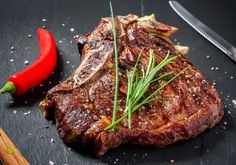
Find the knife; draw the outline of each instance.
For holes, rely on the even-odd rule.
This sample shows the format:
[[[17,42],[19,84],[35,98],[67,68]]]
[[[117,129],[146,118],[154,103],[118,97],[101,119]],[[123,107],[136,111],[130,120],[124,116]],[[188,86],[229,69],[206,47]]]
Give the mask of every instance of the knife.
[[[186,22],[199,33],[209,41],[223,52],[230,58],[234,61],[236,62],[236,48],[222,37],[215,32],[204,24],[194,16],[188,11],[180,4],[176,1],[174,1],[170,0],[169,3],[173,10]]]

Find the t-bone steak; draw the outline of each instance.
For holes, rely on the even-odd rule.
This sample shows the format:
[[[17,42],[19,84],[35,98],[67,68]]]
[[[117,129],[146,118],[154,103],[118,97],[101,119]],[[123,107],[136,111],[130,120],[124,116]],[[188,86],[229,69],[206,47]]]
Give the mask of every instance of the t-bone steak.
[[[147,67],[150,49],[154,50],[156,63],[158,63],[165,58],[169,50],[170,56],[178,56],[175,61],[165,66],[158,74],[162,74],[171,71],[176,74],[188,66],[188,69],[167,86],[156,96],[154,100],[139,109],[132,114],[132,129],[127,129],[127,119],[116,125],[116,131],[104,130],[107,126],[111,124],[115,86],[115,71],[113,38],[111,17],[102,18],[95,30],[91,32],[76,38],[78,46],[81,62],[80,66],[76,69],[70,77],[47,92],[46,98],[40,103],[40,107],[45,117],[50,120],[55,120],[56,126],[59,134],[65,143],[79,144],[79,146],[87,147],[96,156],[103,156],[108,149],[117,147],[121,144],[128,143],[153,146],[158,147],[166,146],[175,142],[195,137],[207,129],[212,127],[219,122],[223,115],[223,106],[222,101],[218,93],[212,84],[203,75],[197,68],[193,66],[185,56],[188,51],[188,47],[178,45],[174,45],[168,37],[179,29],[156,21],[154,15],[147,16],[139,18],[138,16],[130,14],[126,16],[115,16],[115,24],[117,33],[119,62],[119,92],[117,118],[124,115],[127,87],[127,82],[126,71],[134,66],[140,51],[144,49],[138,65],[139,69]],[[168,77],[150,86],[149,92],[153,91],[159,86],[168,80]]]

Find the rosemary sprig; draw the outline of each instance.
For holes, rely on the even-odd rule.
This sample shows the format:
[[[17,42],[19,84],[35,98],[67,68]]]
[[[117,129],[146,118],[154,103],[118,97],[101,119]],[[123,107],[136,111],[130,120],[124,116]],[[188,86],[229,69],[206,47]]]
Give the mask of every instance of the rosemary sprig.
[[[126,105],[125,112],[126,112],[123,116],[118,119],[116,119],[117,110],[118,102],[118,90],[119,86],[118,81],[119,81],[118,76],[118,61],[117,40],[117,36],[115,26],[114,16],[111,1],[110,3],[110,7],[112,22],[112,28],[114,40],[115,67],[115,87],[114,102],[113,109],[112,122],[109,126],[104,129],[106,130],[110,130],[114,131],[116,125],[126,118],[128,118],[128,128],[131,129],[132,113],[139,109],[142,106],[152,101],[153,100],[155,95],[156,95],[164,88],[174,80],[188,68],[184,69],[170,79],[158,88],[151,94],[147,97],[145,99],[141,100],[151,84],[154,82],[157,82],[171,74],[172,74],[172,72],[168,72],[163,74],[158,77],[156,77],[158,71],[159,71],[168,64],[172,62],[177,58],[176,56],[169,58],[169,51],[166,57],[157,65],[156,64],[155,56],[153,52],[153,50],[149,50],[149,60],[148,65],[146,70],[143,68],[141,69],[142,73],[142,77],[140,77],[140,72],[137,66],[141,55],[143,51],[143,48],[139,55],[134,67],[132,71],[127,71],[128,87],[126,101]]]
[[[169,54],[168,52],[168,54],[164,60],[162,62],[155,66],[155,56],[152,49],[149,52],[149,62],[146,70],[142,69],[142,78],[137,78],[140,80],[134,82],[134,76],[138,74],[134,73],[136,72],[136,65],[135,66],[133,70],[134,71],[128,71],[127,75],[128,77],[128,89],[126,103],[126,107],[125,111],[127,111],[128,115],[128,128],[131,129],[131,120],[132,112],[133,107],[137,106],[140,107],[144,104],[145,104],[149,103],[152,99],[152,97],[149,97],[140,103],[141,104],[136,105],[144,95],[148,89],[152,82],[158,81],[163,78],[170,74],[171,73],[169,73],[162,75],[155,79],[154,78],[159,70],[163,68],[163,67],[171,62],[177,58],[175,57],[168,58]],[[137,64],[138,60],[137,60],[136,64]],[[152,92],[155,93],[155,92],[156,91]]]
[[[131,109],[131,113],[135,112],[137,110],[142,106],[148,103],[153,100],[153,97],[164,88],[168,85],[174,80],[181,74],[185,72],[188,68],[187,67],[185,68],[169,80],[163,84],[163,85],[158,88],[150,95],[140,103],[136,105]],[[115,127],[116,125],[117,124],[124,120],[124,119],[128,117],[128,113],[127,113],[121,117],[114,122],[109,125],[109,126],[104,129],[107,130],[108,130]],[[131,121],[127,121],[130,122],[131,124]]]
[[[115,90],[114,99],[113,110],[112,123],[114,123],[116,119],[117,110],[118,102],[118,91],[119,85],[118,68],[118,58],[117,41],[117,36],[115,26],[115,24],[113,10],[111,1],[108,3],[110,4],[110,8],[112,23],[112,27],[114,42],[113,41],[114,47],[115,63]],[[115,129],[115,127],[113,127],[112,130],[113,132]]]

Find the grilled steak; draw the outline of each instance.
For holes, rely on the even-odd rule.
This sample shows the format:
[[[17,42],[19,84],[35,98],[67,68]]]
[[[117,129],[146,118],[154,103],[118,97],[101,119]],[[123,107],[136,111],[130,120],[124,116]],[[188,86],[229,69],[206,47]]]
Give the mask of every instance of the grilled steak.
[[[159,63],[166,55],[169,50],[171,56],[179,56],[174,62],[165,66],[158,75],[168,71],[178,73],[187,66],[188,69],[157,95],[153,101],[133,113],[132,118],[132,129],[127,129],[127,118],[118,124],[115,131],[106,131],[104,130],[111,122],[113,107],[113,102],[115,83],[115,69],[113,50],[113,40],[111,18],[102,18],[95,30],[76,39],[81,57],[81,64],[68,79],[49,90],[44,100],[40,103],[40,107],[44,115],[47,119],[55,119],[57,129],[60,136],[66,143],[77,143],[90,148],[93,154],[97,156],[101,156],[109,149],[114,148],[124,143],[130,143],[142,145],[165,146],[173,143],[177,141],[193,138],[208,128],[212,128],[215,124],[219,122],[223,115],[223,109],[222,102],[218,93],[212,84],[206,80],[202,73],[189,62],[184,55],[188,51],[188,47],[177,46],[172,43],[168,37],[177,30],[177,28],[155,21],[154,15],[138,18],[138,16],[132,14],[125,16],[119,16],[115,17],[116,30],[118,34],[119,68],[119,93],[117,118],[123,116],[125,107],[125,102],[127,90],[127,83],[126,70],[133,67],[142,48],[144,48],[138,68],[147,67],[150,49],[154,50],[156,62]],[[150,86],[149,92],[154,90],[168,79],[168,77]]]

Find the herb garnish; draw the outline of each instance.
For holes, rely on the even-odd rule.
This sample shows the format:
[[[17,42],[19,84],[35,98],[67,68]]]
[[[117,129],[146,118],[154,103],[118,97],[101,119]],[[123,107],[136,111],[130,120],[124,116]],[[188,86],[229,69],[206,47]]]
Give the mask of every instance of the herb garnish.
[[[109,126],[104,129],[106,130],[110,130],[114,131],[116,125],[126,118],[128,118],[128,128],[131,129],[132,113],[139,109],[142,106],[152,101],[154,98],[160,91],[174,80],[188,68],[185,68],[166,82],[159,87],[147,97],[144,97],[144,95],[148,89],[150,85],[154,82],[160,81],[162,79],[174,73],[168,72],[156,77],[158,72],[159,71],[168,64],[176,60],[177,56],[172,57],[168,58],[170,52],[168,51],[167,55],[160,63],[156,65],[155,55],[154,54],[153,50],[149,50],[149,61],[148,65],[146,69],[142,68],[141,73],[142,71],[142,77],[140,77],[140,72],[138,68],[138,63],[143,51],[143,48],[141,51],[138,56],[138,58],[133,69],[134,70],[127,71],[128,85],[125,113],[123,116],[116,120],[118,93],[118,61],[117,42],[113,11],[112,8],[111,2],[110,1],[110,6],[112,21],[112,29],[114,37],[115,60],[116,70],[116,83],[114,100],[114,104],[112,122]]]
[[[114,123],[116,119],[117,110],[118,100],[118,94],[119,84],[118,67],[118,58],[117,41],[117,37],[116,33],[114,17],[112,5],[111,0],[110,2],[110,8],[112,23],[112,27],[114,42],[113,41],[114,47],[115,63],[115,93],[114,97],[113,112],[112,123]],[[115,127],[112,127],[112,131],[116,130],[115,129]]]

